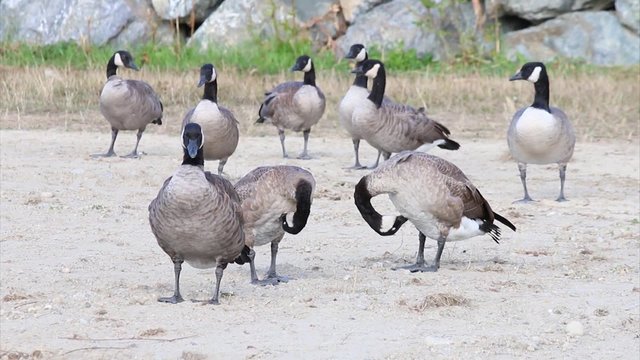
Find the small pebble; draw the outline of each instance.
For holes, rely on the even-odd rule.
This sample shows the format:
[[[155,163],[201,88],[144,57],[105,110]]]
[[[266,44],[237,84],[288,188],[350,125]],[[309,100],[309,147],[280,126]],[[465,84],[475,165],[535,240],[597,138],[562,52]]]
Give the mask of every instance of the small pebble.
[[[566,332],[571,336],[580,336],[584,334],[584,329],[582,324],[578,321],[570,321],[566,326]]]
[[[41,192],[40,195],[41,198],[53,198],[54,196],[54,194],[50,192]]]

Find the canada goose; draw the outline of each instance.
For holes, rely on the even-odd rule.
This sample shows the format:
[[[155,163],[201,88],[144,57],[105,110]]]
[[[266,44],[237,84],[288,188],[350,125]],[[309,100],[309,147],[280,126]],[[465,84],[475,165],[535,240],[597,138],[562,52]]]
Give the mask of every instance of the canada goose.
[[[241,199],[244,219],[245,244],[250,248],[271,243],[271,264],[265,278],[261,282],[257,277],[253,259],[250,263],[251,271],[251,282],[255,284],[275,284],[287,281],[287,277],[278,276],[276,272],[276,258],[279,244],[285,233],[298,234],[305,226],[309,217],[315,183],[313,175],[308,171],[296,166],[263,166],[253,170],[243,177],[234,186]],[[286,220],[289,214],[290,219]]]
[[[411,221],[419,232],[419,246],[416,264],[404,267],[412,272],[438,271],[441,256],[446,241],[457,241],[488,233],[497,244],[501,236],[500,228],[493,223],[495,219],[515,231],[515,226],[505,218],[494,212],[480,193],[459,168],[444,159],[420,152],[407,151],[396,155],[370,174],[362,178],[356,186],[354,196],[356,205],[361,215],[373,230],[384,236],[394,235],[407,220]],[[388,194],[390,199],[400,214],[399,216],[382,216],[375,210],[370,202],[371,198],[381,194]],[[425,266],[424,255],[424,248],[426,237],[437,240],[438,248],[434,263],[430,266]]]
[[[107,79],[100,96],[100,111],[110,124],[112,132],[112,141],[106,154],[94,154],[93,157],[106,157],[115,156],[114,145],[119,130],[138,130],[136,145],[132,152],[124,157],[135,158],[139,157],[137,150],[142,134],[149,123],[161,125],[162,121],[163,105],[150,85],[145,82],[137,80],[125,80],[116,74],[117,67],[126,67],[137,71],[138,69],[131,54],[123,49],[115,52],[108,62],[107,67]]]
[[[359,161],[359,145],[362,137],[357,130],[352,125],[352,115],[355,107],[359,101],[368,97],[370,92],[367,89],[368,78],[362,74],[357,74],[353,83],[339,104],[339,115],[341,123],[352,138],[355,156],[355,163],[352,169],[363,169],[367,167],[361,165]],[[362,65],[364,61],[368,60],[368,54],[366,48],[361,44],[355,44],[351,46],[349,51],[344,59],[353,59],[356,63],[356,67]],[[379,150],[376,164],[378,163],[381,152]],[[390,101],[385,95],[383,102]]]
[[[325,105],[325,97],[322,91],[316,85],[315,69],[311,57],[302,54],[296,61],[290,71],[304,71],[304,82],[286,82],[280,84],[265,94],[265,99],[259,108],[259,119],[255,122],[262,123],[269,119],[278,129],[284,159],[288,157],[285,147],[285,128],[298,132],[302,130],[304,138],[304,148],[298,159],[310,159],[307,150],[309,136],[311,127],[316,124],[324,113]]]
[[[198,87],[204,86],[204,90],[202,100],[186,114],[183,120],[182,127],[189,123],[195,122],[201,125],[204,135],[204,160],[219,160],[218,169],[218,174],[222,175],[223,169],[228,159],[234,152],[237,146],[239,138],[238,122],[235,118],[231,111],[224,107],[218,105],[217,100],[217,74],[213,64],[206,64],[201,67]]]
[[[230,262],[242,263],[248,261],[249,249],[244,246],[243,220],[240,198],[229,181],[219,176],[204,171],[203,136],[201,127],[196,123],[188,123],[182,132],[182,143],[184,155],[182,165],[164,183],[157,196],[148,207],[150,225],[159,245],[171,258],[174,264],[175,278],[175,290],[173,296],[158,298],[160,302],[176,303],[183,301],[179,288],[179,280],[181,268],[184,261],[197,268],[209,268],[215,266],[216,286],[210,303],[218,304],[219,290],[223,271]]]
[[[526,80],[534,84],[535,92],[533,105],[518,110],[513,117],[508,130],[507,139],[511,155],[517,161],[521,180],[524,190],[524,198],[517,202],[528,202],[532,201],[526,186],[526,168],[528,163],[535,164],[542,164],[557,163],[559,167],[560,185],[560,193],[556,201],[566,201],[564,194],[564,187],[566,167],[573,154],[576,139],[574,130],[567,116],[561,109],[549,106],[549,81],[545,65],[540,62],[531,62],[523,65],[519,71],[509,79],[510,81],[519,80]]]
[[[386,83],[386,78],[384,64],[376,60],[368,60],[351,72],[361,74],[373,79],[372,89],[368,97],[359,102],[355,107],[352,116],[352,126],[359,131],[363,138],[374,147],[382,152],[385,160],[389,158],[391,154],[420,148],[426,150],[434,145],[449,150],[456,150],[460,147],[458,143],[448,138],[450,131],[443,125],[428,118],[423,108],[417,109],[407,105],[383,101]]]

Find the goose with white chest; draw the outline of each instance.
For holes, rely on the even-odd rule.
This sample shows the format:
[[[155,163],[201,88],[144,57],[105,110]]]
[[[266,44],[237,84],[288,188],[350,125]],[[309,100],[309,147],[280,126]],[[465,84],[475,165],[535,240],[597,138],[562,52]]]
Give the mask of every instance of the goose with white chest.
[[[201,125],[204,136],[204,160],[219,160],[218,169],[218,175],[222,175],[224,167],[227,162],[229,157],[234,153],[237,147],[239,139],[239,135],[238,122],[230,110],[218,104],[218,97],[217,74],[216,70],[212,64],[203,64],[200,70],[200,80],[197,87],[204,86],[203,95],[199,103],[186,114],[183,120],[182,127],[184,128],[186,124],[194,122]]]
[[[304,73],[304,78],[303,82],[292,81],[279,84],[270,91],[265,93],[265,98],[259,109],[259,117],[256,123],[263,123],[268,120],[277,127],[282,149],[283,159],[288,157],[285,147],[285,129],[303,133],[304,141],[304,148],[298,159],[310,159],[308,152],[308,143],[311,127],[318,123],[324,112],[326,103],[324,94],[316,84],[315,68],[312,59],[306,55],[299,56],[290,71],[300,71]]]
[[[507,140],[511,155],[517,161],[521,180],[524,190],[524,197],[517,202],[528,202],[532,201],[527,189],[526,178],[527,164],[544,164],[557,163],[559,167],[560,191],[557,201],[565,201],[564,188],[566,170],[567,164],[573,155],[576,139],[574,129],[567,116],[560,108],[550,107],[549,102],[550,95],[549,88],[549,80],[545,65],[540,62],[531,62],[523,65],[519,71],[509,79],[510,81],[521,80],[526,80],[534,84],[535,93],[533,105],[518,110],[513,117],[507,133]]]
[[[149,84],[143,81],[120,78],[116,72],[119,67],[127,68],[138,71],[138,69],[131,54],[123,49],[115,52],[108,62],[107,67],[107,80],[100,94],[100,110],[102,114],[110,124],[112,133],[112,139],[108,151],[103,154],[95,154],[91,157],[108,157],[115,156],[114,143],[120,130],[138,130],[136,144],[132,152],[124,157],[135,158],[139,157],[137,150],[142,135],[149,123],[162,125],[163,105],[158,96]]]
[[[495,219],[515,231],[515,226],[505,218],[494,212],[479,191],[469,180],[462,171],[453,164],[441,158],[420,152],[408,151],[396,155],[384,163],[369,175],[363,177],[355,187],[354,198],[356,206],[364,219],[374,231],[383,236],[394,235],[406,221],[412,222],[419,232],[419,246],[416,264],[400,267],[415,272],[436,272],[440,265],[440,259],[446,242],[467,239],[476,236],[487,234],[498,244],[501,234],[500,228],[494,223]],[[387,194],[400,215],[396,216],[383,216],[374,209],[371,203],[371,198],[381,194]],[[424,259],[424,245],[427,237],[437,241],[438,247],[433,265],[427,266]]]
[[[365,140],[375,148],[381,151],[385,160],[389,158],[392,153],[419,149],[425,151],[435,146],[449,150],[457,150],[460,146],[457,142],[449,139],[450,131],[443,125],[427,117],[423,108],[417,109],[407,105],[383,101],[386,87],[386,77],[384,64],[377,60],[368,60],[352,71],[357,74],[362,74],[373,80],[372,89],[368,97],[362,100],[356,105],[352,115],[352,126],[360,132]]]

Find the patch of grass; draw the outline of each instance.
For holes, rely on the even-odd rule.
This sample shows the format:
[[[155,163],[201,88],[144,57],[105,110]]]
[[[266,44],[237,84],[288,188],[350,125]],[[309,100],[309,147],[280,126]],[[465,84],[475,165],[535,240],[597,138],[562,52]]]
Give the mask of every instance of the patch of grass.
[[[422,312],[430,308],[448,307],[457,306],[467,306],[470,301],[466,298],[462,296],[448,293],[441,293],[437,294],[431,295],[426,296],[424,300],[420,303],[411,307],[413,311]]]

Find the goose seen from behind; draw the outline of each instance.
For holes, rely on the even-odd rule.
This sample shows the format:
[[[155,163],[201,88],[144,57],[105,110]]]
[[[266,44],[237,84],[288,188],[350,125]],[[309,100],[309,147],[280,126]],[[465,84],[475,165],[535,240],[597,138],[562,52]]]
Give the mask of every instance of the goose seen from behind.
[[[276,284],[287,281],[288,277],[278,275],[276,271],[276,260],[279,244],[286,233],[297,234],[306,226],[310,212],[315,186],[315,179],[309,171],[296,166],[280,165],[282,166],[264,166],[254,169],[239,180],[234,186],[242,201],[245,235],[245,244],[252,249],[256,246],[260,246],[270,243],[271,247],[271,264],[264,280],[258,280],[253,259],[254,254],[252,251],[251,272],[251,282],[255,284]]]
[[[420,152],[408,151],[397,154],[367,176],[363,176],[355,188],[354,197],[356,206],[364,219],[374,231],[383,236],[394,235],[408,219],[419,230],[419,245],[416,263],[410,266],[400,267],[413,271],[427,271],[434,272],[438,270],[442,253],[446,242],[466,239],[487,233],[498,244],[501,234],[500,228],[495,224],[495,219],[515,231],[515,226],[505,218],[495,213],[476,187],[472,184],[462,171],[453,164],[441,158]],[[370,199],[381,194],[387,194],[400,215],[396,216],[383,216],[374,209]],[[426,266],[424,258],[424,246],[427,237],[437,241],[438,247],[433,264]]]
[[[508,145],[512,156],[517,162],[524,191],[524,197],[517,202],[528,202],[532,201],[527,189],[526,180],[526,174],[527,164],[544,164],[557,163],[559,167],[560,191],[557,201],[565,201],[564,188],[566,167],[573,154],[576,140],[574,129],[567,116],[560,108],[550,107],[549,102],[550,93],[549,88],[549,80],[545,65],[540,62],[531,62],[523,65],[519,71],[509,79],[510,81],[521,80],[526,80],[534,84],[535,93],[533,105],[517,110],[512,119],[507,134]]]
[[[372,89],[368,97],[362,100],[356,105],[352,115],[352,126],[360,132],[365,140],[375,148],[381,151],[385,160],[389,158],[392,153],[419,149],[425,151],[434,146],[449,150],[456,150],[461,146],[449,138],[450,131],[443,125],[427,117],[423,108],[417,109],[407,105],[390,102],[383,102],[386,84],[386,77],[384,64],[377,60],[368,60],[351,72],[373,79]]]
[[[312,59],[306,55],[299,56],[290,71],[300,71],[304,73],[303,82],[292,81],[279,84],[269,92],[265,93],[265,98],[259,109],[259,117],[256,123],[263,123],[269,120],[278,130],[284,159],[288,157],[285,147],[285,129],[303,133],[304,141],[304,148],[298,159],[310,159],[307,148],[311,127],[318,123],[324,112],[326,103],[324,94],[316,84],[315,68]]]
[[[132,152],[124,157],[139,158],[138,147],[142,134],[149,123],[160,125],[162,124],[163,105],[151,86],[145,82],[138,80],[124,79],[117,75],[117,70],[120,66],[138,71],[138,69],[130,52],[119,50],[114,53],[107,63],[107,80],[101,92],[99,101],[101,113],[111,125],[112,135],[111,144],[106,154],[95,154],[91,157],[109,157],[115,155],[114,148],[115,141],[119,131],[124,130],[138,130],[136,144]]]
[[[218,90],[217,83],[217,74],[216,70],[212,64],[203,64],[200,70],[200,79],[197,87],[204,87],[203,95],[200,102],[186,114],[183,120],[182,127],[189,123],[198,123],[202,128],[204,136],[204,160],[219,160],[218,167],[218,175],[222,175],[224,166],[237,147],[239,139],[239,135],[238,122],[230,110],[219,105],[217,97]]]
[[[224,269],[231,262],[242,263],[249,260],[249,250],[244,244],[243,220],[240,200],[232,184],[222,177],[204,171],[203,136],[201,127],[196,123],[188,123],[182,132],[183,160],[182,164],[164,183],[156,197],[148,207],[150,225],[159,245],[171,259],[174,265],[175,282],[174,296],[158,298],[160,302],[176,303],[183,301],[179,285],[181,268],[184,261],[197,268],[208,268],[215,267],[216,283],[210,303],[218,304],[220,284]]]

